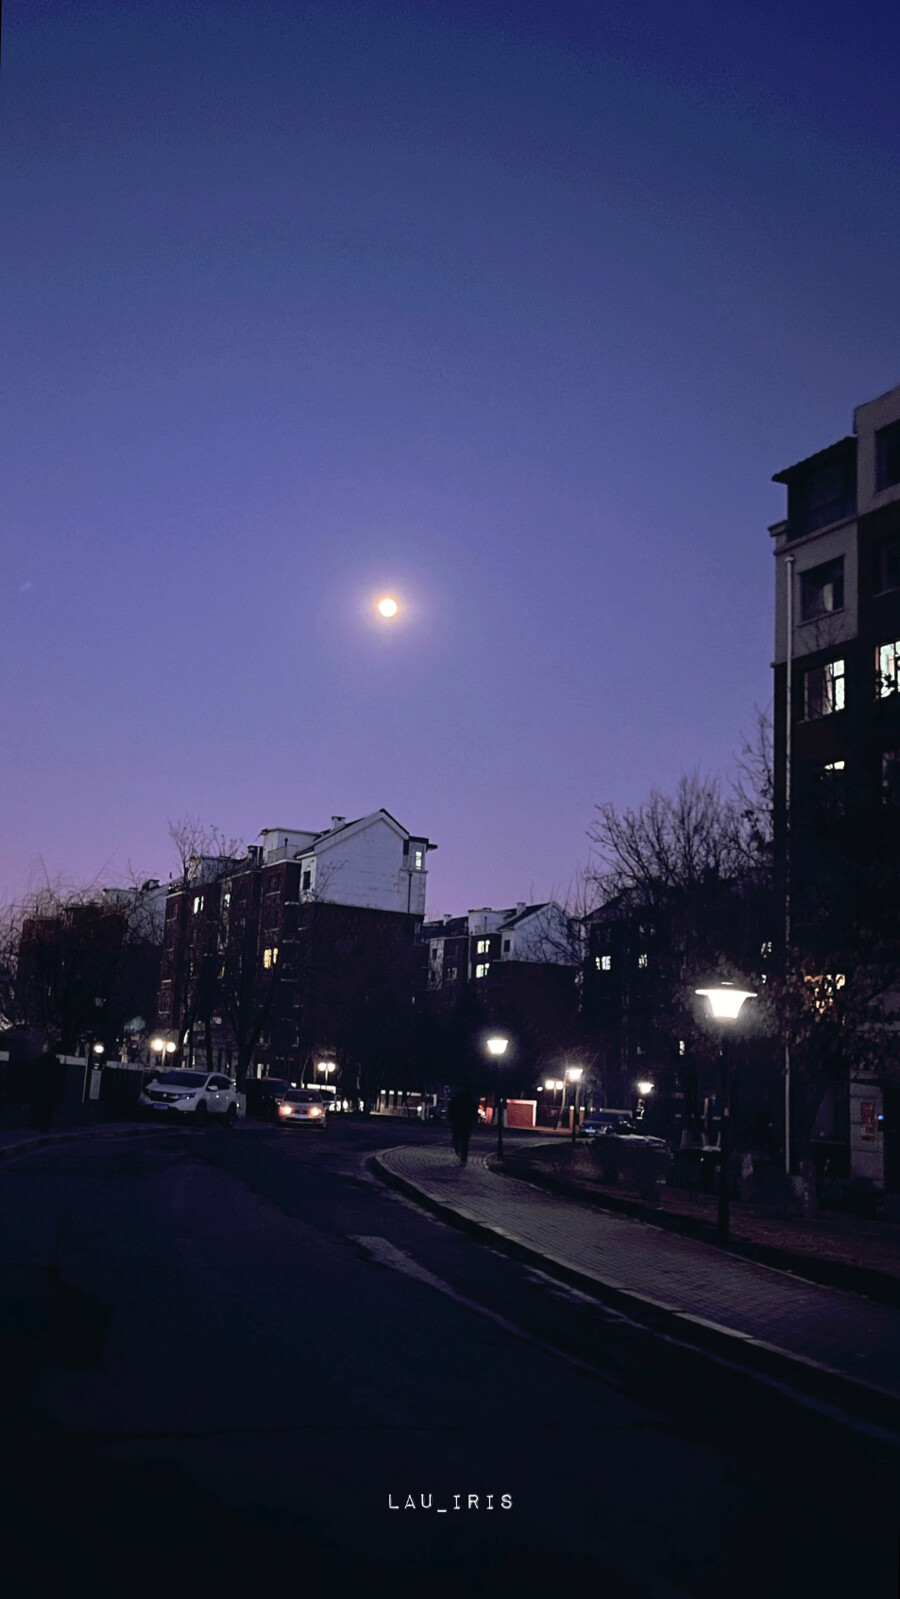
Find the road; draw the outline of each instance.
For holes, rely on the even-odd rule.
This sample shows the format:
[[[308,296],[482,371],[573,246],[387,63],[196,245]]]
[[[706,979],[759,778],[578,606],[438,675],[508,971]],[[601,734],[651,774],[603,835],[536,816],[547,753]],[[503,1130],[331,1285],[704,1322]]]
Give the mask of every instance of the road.
[[[566,1580],[609,1599],[864,1593],[872,1599],[897,1593],[897,1456],[767,1392],[750,1400],[713,1369],[686,1377],[664,1346],[577,1292],[447,1226],[381,1185],[368,1167],[373,1149],[439,1135],[417,1126],[335,1119],[329,1129],[188,1129],[125,1139],[91,1136],[0,1163],[0,1307],[4,1315],[4,1440],[16,1487],[6,1501],[5,1569],[20,1564],[10,1595],[51,1593],[77,1572],[90,1578],[93,1594],[200,1594],[332,1595],[362,1584],[366,1595],[526,1595]]]

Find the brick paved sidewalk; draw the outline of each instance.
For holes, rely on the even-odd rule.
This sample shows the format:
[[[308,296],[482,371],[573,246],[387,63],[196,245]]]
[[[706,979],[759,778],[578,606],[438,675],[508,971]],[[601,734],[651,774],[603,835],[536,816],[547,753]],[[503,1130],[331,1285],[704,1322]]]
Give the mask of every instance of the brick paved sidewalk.
[[[853,1293],[809,1283],[788,1273],[744,1259],[697,1240],[666,1232],[638,1219],[607,1213],[580,1202],[546,1194],[527,1184],[489,1170],[486,1154],[474,1150],[464,1170],[446,1148],[406,1146],[382,1152],[376,1159],[384,1172],[434,1205],[527,1250],[605,1290],[628,1297],[642,1320],[660,1310],[678,1318],[688,1338],[712,1324],[730,1339],[738,1358],[748,1345],[773,1349],[786,1359],[814,1363],[900,1397],[900,1310]]]

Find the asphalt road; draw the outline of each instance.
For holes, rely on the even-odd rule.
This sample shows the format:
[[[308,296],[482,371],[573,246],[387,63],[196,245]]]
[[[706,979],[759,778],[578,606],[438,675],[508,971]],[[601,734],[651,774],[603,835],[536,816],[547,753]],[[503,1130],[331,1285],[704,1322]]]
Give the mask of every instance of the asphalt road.
[[[4,1567],[12,1595],[51,1593],[81,1574],[96,1594],[299,1594],[496,1595],[537,1593],[563,1581],[609,1599],[865,1593],[868,1599],[894,1599],[898,1586],[898,1458],[769,1392],[749,1398],[714,1369],[682,1368],[673,1352],[582,1295],[446,1226],[380,1185],[367,1166],[372,1149],[434,1135],[419,1126],[335,1120],[327,1131],[244,1126],[65,1144],[0,1164],[0,1261],[5,1447],[13,1485],[5,1498]]]

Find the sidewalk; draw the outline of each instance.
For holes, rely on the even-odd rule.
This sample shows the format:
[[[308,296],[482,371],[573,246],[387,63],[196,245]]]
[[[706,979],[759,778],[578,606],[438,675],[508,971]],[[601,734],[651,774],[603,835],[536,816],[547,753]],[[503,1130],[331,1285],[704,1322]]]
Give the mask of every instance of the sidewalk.
[[[473,1152],[464,1170],[446,1148],[406,1146],[381,1152],[374,1161],[384,1178],[448,1219],[586,1289],[611,1306],[656,1331],[795,1388],[900,1434],[900,1310],[849,1292],[814,1284],[692,1238],[663,1231],[641,1220],[604,1211],[578,1201],[545,1194],[526,1183],[491,1170],[488,1153]]]

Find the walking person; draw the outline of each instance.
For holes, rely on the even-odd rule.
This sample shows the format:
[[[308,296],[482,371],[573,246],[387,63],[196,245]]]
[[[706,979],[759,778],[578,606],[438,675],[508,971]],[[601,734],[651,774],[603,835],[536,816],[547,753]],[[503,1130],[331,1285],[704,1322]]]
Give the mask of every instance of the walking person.
[[[450,1101],[448,1108],[448,1118],[450,1122],[453,1148],[462,1166],[467,1164],[470,1138],[478,1119],[477,1105],[471,1090],[467,1087],[458,1092]]]
[[[29,1096],[32,1126],[43,1132],[48,1131],[51,1125],[53,1104],[59,1093],[61,1070],[60,1062],[47,1041],[42,1054],[30,1065],[29,1080]]]

